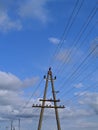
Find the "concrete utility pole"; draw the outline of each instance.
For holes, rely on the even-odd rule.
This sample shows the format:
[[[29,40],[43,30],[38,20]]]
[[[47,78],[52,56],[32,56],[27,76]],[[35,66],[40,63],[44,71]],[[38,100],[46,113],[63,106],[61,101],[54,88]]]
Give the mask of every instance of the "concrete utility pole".
[[[13,130],[13,120],[11,120],[11,130]]]
[[[6,126],[6,130],[8,130],[8,126]]]
[[[18,125],[19,129],[20,130],[20,117],[19,120],[19,127]]]
[[[41,130],[43,117],[44,109],[45,108],[54,108],[55,109],[55,113],[57,125],[57,129],[60,130],[61,130],[59,117],[58,112],[58,108],[65,108],[63,104],[63,106],[59,105],[61,106],[57,106],[57,102],[60,102],[60,100],[56,100],[56,93],[54,92],[56,92],[54,88],[54,81],[56,78],[57,77],[53,78],[51,69],[50,67],[47,74],[48,75],[43,77],[47,80],[46,81],[44,93],[43,99],[38,100],[41,101],[42,101],[42,105],[40,105],[36,104],[36,106],[34,103],[32,107],[37,107],[41,108],[40,117],[39,119],[38,130]],[[52,90],[53,99],[46,99],[47,92],[48,86],[48,82],[50,79]],[[53,106],[49,105],[45,105],[45,102],[52,102],[55,104]]]

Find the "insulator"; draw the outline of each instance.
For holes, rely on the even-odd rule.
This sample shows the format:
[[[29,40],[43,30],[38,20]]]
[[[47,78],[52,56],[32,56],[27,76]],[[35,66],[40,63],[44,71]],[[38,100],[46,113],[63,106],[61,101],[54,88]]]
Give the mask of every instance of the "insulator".
[[[56,91],[56,93],[59,93],[59,91]]]
[[[55,75],[54,80],[56,80],[56,76]]]
[[[51,68],[51,66],[49,69],[50,72]]]
[[[44,79],[46,79],[46,75],[44,75]]]

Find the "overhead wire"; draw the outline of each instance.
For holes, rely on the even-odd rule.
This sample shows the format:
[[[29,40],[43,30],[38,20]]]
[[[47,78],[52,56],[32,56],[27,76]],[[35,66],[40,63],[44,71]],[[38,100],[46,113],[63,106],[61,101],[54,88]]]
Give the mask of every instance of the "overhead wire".
[[[31,100],[32,96],[31,96],[27,103],[26,102],[25,106],[28,105],[29,101]],[[60,44],[60,49],[62,45],[63,44]],[[79,1],[77,1],[76,4],[77,5]],[[75,6],[74,10],[75,10],[76,6]],[[72,24],[71,22],[71,24],[70,27]],[[82,7],[82,4],[81,5]],[[74,12],[75,11],[73,11],[73,12]],[[73,13],[72,12],[72,14],[73,14]],[[71,18],[71,17],[70,16],[70,18]],[[24,108],[25,108],[25,107],[24,106]]]
[[[89,33],[88,33],[84,39],[85,40]],[[91,28],[90,32],[94,29],[92,28]],[[96,23],[98,23],[97,21]],[[94,24],[94,26],[95,26],[95,25]]]
[[[59,44],[58,44],[60,47],[58,49],[56,48],[57,50],[55,51],[55,54],[54,54],[53,57],[56,57],[57,53],[59,52],[63,44],[65,44],[63,42],[65,40],[65,37],[67,37],[67,36],[77,16],[78,16],[80,9],[82,8],[84,2],[84,0],[82,0],[79,6],[78,9],[77,9],[77,7],[79,3],[79,1],[76,1],[76,3],[75,5],[74,8],[70,16],[68,22],[65,28],[62,38]],[[76,9],[77,9],[77,10]],[[54,55],[55,55],[55,56]]]
[[[94,25],[89,31],[85,38],[83,39],[82,43],[86,40],[87,36],[91,33],[96,25],[97,23],[98,25],[98,20],[95,25],[94,23]],[[74,74],[73,78],[75,78],[75,80],[80,77],[78,76],[81,75],[82,71],[79,71],[77,76],[76,78]],[[77,63],[74,65],[73,64],[72,70],[74,70],[75,66]],[[89,65],[85,67],[83,71],[87,69]],[[79,45],[82,46],[84,44]],[[82,55],[81,58],[79,59],[82,59]],[[62,82],[61,80],[60,82]],[[72,83],[72,80],[71,81]],[[60,89],[61,91],[61,88]]]
[[[75,47],[78,51],[79,47],[81,46],[81,43],[79,47],[76,48],[76,47],[79,43],[78,43],[81,37],[81,38],[91,21],[94,17],[95,16],[98,10],[98,8],[95,8],[97,6],[95,5],[95,6],[90,13],[86,21],[84,23],[82,26],[79,33],[78,33],[79,36],[78,36],[78,38],[77,37],[75,38],[76,40],[74,40],[73,45],[69,51],[69,52],[66,57],[65,61],[63,63],[61,66],[59,66],[59,71],[57,73],[59,73],[61,72],[64,71],[64,66],[66,64],[66,60],[68,61],[69,60],[70,62],[71,56],[72,54],[74,55],[73,53],[76,53],[76,50],[73,50]],[[86,35],[85,40],[87,36],[89,35],[89,31],[88,34]],[[98,21],[96,23],[98,23]],[[90,31],[92,31],[92,29]],[[94,25],[95,26],[95,25]],[[83,42],[82,42],[83,43]],[[82,44],[83,45],[83,44]],[[62,68],[62,69],[61,69]]]
[[[83,94],[81,93],[84,93],[89,90],[92,89],[92,86],[93,86],[93,89],[97,89],[98,91],[97,86],[98,88],[98,83],[96,83],[94,84],[90,86],[85,87],[84,89],[79,92],[75,92],[77,93],[75,94],[74,95],[69,97],[68,100],[73,101],[71,102],[75,102],[77,99],[75,98],[78,98],[79,101],[79,97]],[[64,99],[63,97],[63,99],[67,101],[67,99]]]
[[[60,42],[58,44],[57,49],[56,47],[55,51],[50,60],[50,62],[49,66],[51,66],[51,62],[53,65],[54,59],[54,58],[62,46],[63,44],[63,42],[65,39],[66,30],[68,30],[69,26],[74,14],[79,2],[79,0],[77,0],[75,4],[71,14],[65,27],[64,30],[63,34],[62,34]],[[70,27],[71,29],[71,26]]]
[[[65,96],[63,96],[62,100],[65,104],[65,106],[68,100],[68,102],[72,102],[72,103],[76,101],[74,100],[78,101],[79,99],[79,95],[80,96],[82,95],[76,94],[75,93],[80,93],[80,94],[85,92],[86,91],[91,89],[95,90],[95,88],[98,92],[98,87],[97,89],[98,85],[97,86],[98,82],[97,80],[96,83],[95,83],[91,85],[92,84],[88,85],[85,86],[84,81],[88,81],[88,79],[93,79],[89,77],[93,77],[97,70],[98,70],[98,65],[95,69],[94,67],[94,70],[93,70],[82,78],[80,81],[82,84],[83,82],[83,86],[78,87],[80,88],[75,87],[75,85],[73,85],[73,89],[77,89],[76,88],[78,89],[74,91],[74,94],[74,95],[73,95],[70,93],[65,93]],[[77,91],[80,89],[80,92]],[[68,96],[69,94],[70,96],[71,97]],[[93,86],[93,87],[92,88],[92,86]],[[71,90],[71,92],[72,92],[72,91]],[[66,99],[66,97],[67,97],[67,98]],[[78,100],[77,99],[78,97]]]
[[[70,25],[68,30],[66,32],[66,36],[63,38],[66,39],[69,32],[71,28],[75,21],[75,20],[77,17],[79,13],[81,8],[82,8],[84,1],[85,0],[82,0],[81,4],[80,4],[78,9],[75,15],[74,16],[74,17]],[[58,67],[59,68],[60,65],[58,64],[56,68],[56,71]],[[60,49],[59,53],[62,51],[61,48]],[[64,45],[64,42],[63,43]],[[64,55],[63,56],[64,58]],[[59,72],[57,72],[57,73],[58,73]]]
[[[89,68],[89,64],[85,64],[79,69],[81,70],[77,72],[76,75],[74,75],[71,79],[71,83],[73,80],[74,78],[74,81],[78,79],[85,70],[85,73],[88,68]],[[95,64],[95,60],[97,60],[97,57],[93,58],[94,60],[94,61],[90,66],[93,64],[94,65]],[[73,71],[75,67],[76,64],[77,67],[77,63],[73,66]],[[81,58],[79,56],[79,59],[83,60],[82,59],[82,55]],[[83,53],[83,55],[84,55],[84,54]],[[89,60],[90,60],[90,59],[89,58]]]
[[[78,41],[84,32],[87,27],[95,15],[97,11],[97,8],[94,7],[90,13],[86,21],[84,22],[83,26],[81,27],[81,30],[80,30]],[[89,33],[87,34],[85,38],[84,41],[87,37]],[[90,32],[93,30],[93,28],[91,28]],[[71,52],[69,53],[70,56],[70,53],[73,53]],[[81,3],[81,5],[84,3]],[[81,9],[81,6],[80,6]],[[83,2],[83,1],[82,1]],[[79,11],[79,10],[78,10]],[[77,41],[77,40],[76,41]],[[75,42],[75,41],[74,41]],[[77,43],[77,42],[76,42]],[[61,68],[60,68],[61,69]],[[58,73],[58,72],[57,72]]]
[[[80,33],[80,36],[78,37],[78,40],[74,42],[78,42],[78,40],[80,40],[81,37],[82,37],[82,35],[89,24],[92,21],[89,20],[90,22],[87,23],[87,25],[84,27],[84,30]],[[58,46],[57,50],[55,51],[55,54],[53,56],[56,56],[56,54],[59,52],[60,49],[60,50],[63,44],[64,40],[65,40],[65,38],[62,40],[61,44]],[[77,68],[76,71],[72,75],[77,72],[77,70],[82,66],[83,63],[80,64],[80,67]],[[94,16],[96,14],[97,10],[94,15],[92,15],[91,20]],[[86,58],[83,60],[85,62],[88,58]],[[88,57],[92,54],[92,52],[88,55]],[[72,22],[69,27],[71,27],[72,26]],[[68,34],[68,30],[67,30],[67,34]],[[90,29],[93,30],[93,29]],[[64,33],[65,33],[65,32]],[[89,33],[88,34],[89,34]],[[88,35],[87,35],[88,36]],[[52,57],[53,58],[53,57]],[[53,59],[52,59],[53,60]],[[52,62],[53,63],[53,62]]]
[[[26,102],[25,106],[23,107],[25,110],[26,105],[27,106],[31,99],[34,95],[33,95],[29,98],[28,102]],[[61,48],[63,44],[64,43],[60,44],[59,49],[61,49]],[[77,5],[79,1],[77,0],[76,5]],[[55,56],[57,52],[56,50],[55,54]],[[75,11],[76,6],[74,9]],[[74,12],[74,11],[73,10],[73,12]],[[72,12],[72,14],[73,14],[73,13]],[[72,26],[72,23],[71,24]],[[66,25],[66,27],[67,27],[67,26]],[[64,32],[65,34],[65,31]],[[58,49],[57,48],[57,50],[58,50]],[[81,65],[80,64],[80,66],[81,66]],[[76,72],[76,71],[75,70],[75,72]],[[33,92],[33,94],[34,94],[34,93]]]
[[[53,62],[52,60],[53,60],[53,57],[55,57],[57,54],[60,51],[63,44],[64,44],[64,40],[65,40],[65,38],[67,38],[67,36],[73,24],[74,24],[75,20],[77,17],[81,8],[82,8],[84,2],[84,0],[82,0],[79,6],[78,9],[77,9],[77,6],[78,6],[79,2],[78,0],[76,2],[75,6],[74,7],[70,16],[66,26],[64,30],[64,32],[63,35],[59,43],[57,48],[56,48],[54,55],[52,56],[52,60],[50,60],[52,64]],[[57,71],[57,68],[58,68],[58,64],[55,70]],[[77,10],[76,9],[77,9]],[[51,66],[51,65],[50,65]]]
[[[79,65],[75,70],[76,71],[72,71],[74,72],[63,82],[62,86],[66,85],[66,84],[70,79],[71,81],[72,76],[78,71],[85,62],[87,59],[88,61],[88,59],[96,49],[98,46],[97,44],[94,49],[87,55]],[[75,88],[70,88],[69,90],[65,91],[62,92],[67,93],[68,93],[74,89]],[[64,95],[63,93],[62,95]],[[63,88],[64,90],[64,87]]]
[[[69,32],[70,32],[70,30],[76,19],[83,5],[84,1],[85,0],[82,0],[79,6],[78,10],[75,11],[77,11],[75,15],[74,15],[72,20],[70,24],[69,23],[69,27],[67,31],[66,30],[66,35],[64,37],[63,43],[61,44],[64,44],[64,39],[65,41],[67,37]],[[55,71],[56,70],[57,71],[58,67],[59,69],[60,64],[57,64]],[[58,52],[60,54],[61,51],[62,53],[61,47]],[[56,54],[55,57],[56,59],[56,56],[59,54]],[[64,57],[66,55],[61,56]],[[57,73],[58,73],[59,72],[57,72]]]
[[[20,112],[20,113],[24,111],[27,107],[27,105],[28,105],[35,94],[36,92],[39,88],[43,80],[42,78],[39,83],[32,94],[29,98],[28,101],[24,104],[25,105],[21,107]],[[32,107],[32,106],[31,105],[31,107]]]

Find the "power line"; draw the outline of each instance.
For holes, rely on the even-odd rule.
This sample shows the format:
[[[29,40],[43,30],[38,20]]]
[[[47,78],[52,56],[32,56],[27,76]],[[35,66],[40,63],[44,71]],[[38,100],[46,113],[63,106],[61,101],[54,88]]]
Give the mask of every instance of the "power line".
[[[42,78],[41,80],[36,88],[32,94],[29,98],[28,100],[21,109],[20,112],[22,111],[23,113],[23,111],[27,106],[36,92],[39,88],[43,80]]]
[[[79,12],[83,5],[84,1],[85,0],[82,0],[82,1],[74,17],[72,22],[69,27],[69,29],[68,29],[65,37],[63,38],[65,39],[67,37],[68,33],[70,30],[72,26],[75,21],[76,17],[78,16]],[[58,65],[57,67],[58,69],[60,65]],[[69,58],[67,56],[66,60]],[[64,42],[63,43],[64,45]],[[60,49],[61,49],[61,48],[60,47]],[[60,54],[60,51],[59,52]],[[66,62],[67,61],[65,61],[65,62]],[[62,68],[62,67],[61,66],[61,68]],[[57,70],[57,69],[56,68],[56,70]]]
[[[77,37],[75,38],[76,40],[75,39],[72,47],[71,49],[70,49],[68,54],[67,55],[66,59],[63,63],[61,66],[58,67],[60,68],[59,71],[56,73],[59,73],[64,70],[64,66],[66,62],[66,60],[69,61],[70,61],[72,53],[74,55],[73,53],[76,53],[76,50],[74,52],[73,47],[74,49],[77,45],[80,39],[84,33],[89,24],[93,18],[96,14],[98,9],[96,7],[95,9],[96,5],[92,10],[89,15],[87,19],[82,26],[79,33],[78,32],[79,35],[77,39]],[[89,31],[85,38],[84,41],[87,37],[92,30],[91,28],[90,32]],[[79,44],[81,45],[76,49],[79,49],[79,47],[83,44]],[[94,26],[98,23],[98,20],[95,25]],[[82,41],[82,43],[83,43],[83,42]],[[62,69],[61,70],[61,68],[62,68]]]
[[[53,64],[54,58],[58,52],[59,50],[62,46],[65,38],[66,31],[66,29],[68,33],[68,30],[67,30],[69,26],[74,14],[79,2],[79,0],[77,0],[71,14],[66,25],[63,33],[60,41],[51,59],[50,60],[50,66],[52,62]],[[71,29],[71,26],[70,27]]]
[[[64,84],[66,84],[73,76],[81,67],[85,62],[87,59],[88,61],[88,59],[96,49],[98,46],[97,44],[94,49],[85,57],[81,63],[75,70],[65,81],[62,86],[64,86]],[[74,89],[72,88],[67,91],[65,92],[68,93]]]
[[[84,38],[82,42],[83,44],[79,45],[82,46],[84,43],[84,42],[89,34],[91,33],[96,25],[97,23],[98,25],[98,20],[94,25],[89,31],[85,38]],[[79,75],[78,74],[76,78],[75,76],[75,81],[78,77],[79,79],[79,77],[81,74],[81,72],[78,73]],[[75,66],[77,63],[72,67],[72,70],[74,70]],[[84,70],[86,70],[88,66],[84,68],[86,69]],[[82,59],[82,56],[79,58]],[[79,49],[78,47],[77,49]],[[60,82],[62,82],[61,80]]]
[[[75,102],[75,98],[79,97],[78,98],[80,97],[78,96],[81,96],[81,93],[86,92],[86,91],[91,89],[92,87],[92,86],[89,86],[87,87],[80,92],[79,91],[80,94],[77,94],[70,97],[67,99],[73,102]],[[93,89],[94,89],[98,87],[97,83],[96,83],[94,84],[93,85]]]

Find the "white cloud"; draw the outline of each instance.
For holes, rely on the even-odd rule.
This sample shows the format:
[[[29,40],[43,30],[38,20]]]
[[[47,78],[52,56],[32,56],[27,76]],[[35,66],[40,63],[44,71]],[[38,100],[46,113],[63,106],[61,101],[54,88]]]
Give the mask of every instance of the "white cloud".
[[[37,110],[34,108],[32,108],[33,103],[36,104],[40,104],[39,99],[35,99],[33,98],[30,103],[26,106],[25,111],[24,110],[22,106],[26,103],[25,102],[26,96],[25,98],[22,91],[18,90],[19,88],[23,88],[23,84],[27,86],[33,84],[33,85],[37,82],[36,78],[30,78],[32,79],[27,78],[27,79],[23,81],[21,80],[16,76],[10,73],[2,72],[1,70],[0,75],[0,111],[1,119],[9,119],[13,118],[16,119],[20,117],[23,118],[30,118],[34,119],[39,118],[40,109],[38,110]],[[66,129],[66,127],[71,129],[72,128],[79,128],[79,125],[82,124],[81,129],[83,128],[86,130],[85,128],[93,127],[92,128],[93,130],[95,124],[96,127],[98,126],[96,123],[94,124],[92,121],[90,126],[89,117],[94,117],[92,116],[97,115],[98,105],[98,93],[92,93],[86,92],[81,94],[81,105],[88,106],[88,104],[91,109],[84,109],[87,107],[80,108],[77,106],[69,108],[67,107],[63,110],[59,110],[60,119],[65,122],[64,124],[66,124],[66,121],[69,122],[71,122],[72,125],[65,125],[63,126],[62,124],[60,125],[64,127],[63,128],[62,130]],[[44,120],[49,121],[46,123],[51,123],[52,118],[54,118],[55,114],[54,110],[53,109],[51,110],[45,110],[45,114],[44,112],[45,117]],[[18,85],[18,89],[16,89],[17,87]],[[53,127],[49,129],[51,130]],[[12,87],[14,86],[15,88]],[[34,83],[33,81],[34,79]],[[73,122],[75,123],[72,123]]]
[[[8,106],[9,105],[15,107],[15,106],[19,106],[22,101],[21,102],[22,98],[19,97],[23,95],[16,91],[2,90],[0,90],[0,105],[3,106]],[[17,105],[17,103],[18,103],[18,104]]]
[[[66,50],[61,50],[56,56],[56,60],[63,62],[69,63],[72,59],[72,57],[69,58],[68,56],[70,51],[69,49],[64,49]]]
[[[38,77],[33,77],[31,78],[26,78],[23,82],[22,86],[24,87],[31,86],[35,85],[39,79]]]
[[[93,122],[82,121],[78,121],[77,124],[78,127],[85,128],[89,128],[94,127],[92,128],[97,127],[98,127],[97,123]]]
[[[0,3],[0,31],[3,32],[7,32],[11,30],[16,30],[18,31],[22,29],[23,27],[23,25],[24,21],[29,19],[41,21],[42,23],[46,23],[49,19],[49,12],[47,8],[46,9],[47,2],[50,0],[39,0],[41,1],[35,0],[37,1],[33,0],[23,0],[25,1],[16,0],[18,1],[14,0],[9,0],[8,2],[3,0],[1,0]]]
[[[3,90],[12,90],[10,91],[14,90],[18,90],[17,89],[29,86],[33,85],[37,82],[39,78],[37,77],[28,78],[22,81],[23,80],[21,80],[16,76],[10,73],[8,73],[0,71],[0,89]]]
[[[65,49],[60,49],[60,50],[55,57],[56,60],[61,62],[64,63],[62,62],[67,63],[77,63],[78,60],[78,63],[81,62],[81,57],[85,56],[84,55],[84,53],[80,50],[78,49],[77,51],[77,48],[69,48]]]
[[[37,19],[43,22],[44,22],[48,21],[49,17],[48,19],[49,15],[48,17],[48,11],[45,7],[48,1],[49,0],[39,0],[41,1],[35,0],[37,1],[31,0],[26,0],[23,2],[21,2],[19,9],[19,13],[20,17],[25,18]]]
[[[98,37],[96,37],[91,43],[91,51],[94,50],[93,55],[94,56],[98,57]]]
[[[82,117],[91,116],[93,114],[92,111],[80,108],[76,107],[74,108],[67,109],[65,108],[64,110],[60,111],[61,118],[73,118],[76,117],[74,118]]]
[[[9,31],[10,30],[21,30],[22,26],[20,20],[16,20],[16,21],[11,19],[8,15],[7,12],[0,10],[1,11],[0,14],[0,31],[5,32]]]
[[[90,110],[91,109],[97,116],[98,114],[98,93],[96,92],[97,93],[91,92],[84,92],[83,94],[82,92],[81,99],[79,101],[80,104],[88,106]]]
[[[8,73],[0,71],[0,114],[3,113],[3,117],[6,118],[4,117],[8,118],[6,117],[10,118],[8,117],[11,116],[11,112],[14,111],[14,114],[18,114],[20,110],[21,107],[25,104],[26,98],[24,95],[25,93],[23,92],[23,88],[35,85],[38,81],[39,79],[38,77],[28,78],[24,80],[19,79],[18,77],[10,73]]]
[[[63,110],[59,110],[59,114],[61,123],[61,126],[62,130],[68,129],[73,130],[71,129],[79,130],[83,130],[81,129],[88,130],[90,127],[91,129],[92,130],[98,130],[96,129],[98,126],[97,122],[94,122],[94,119],[97,117],[94,117],[93,112],[87,109],[84,108],[86,107],[81,108],[77,107],[73,108],[67,109],[66,108]],[[34,103],[39,103],[39,99],[35,100],[33,98],[29,105],[25,111],[26,112],[22,111],[21,112],[21,113],[18,111],[17,110],[12,113],[7,111],[2,117],[6,119],[8,118],[11,119],[9,118],[14,118],[18,119],[20,116],[22,121],[21,120],[22,125],[21,123],[21,129],[24,129],[24,125],[25,125],[26,128],[28,126],[26,125],[24,124],[28,124],[26,123],[28,122],[31,126],[32,122],[28,121],[30,117],[32,119],[34,124],[37,124],[33,126],[35,130],[36,126],[37,128],[38,122],[39,117],[40,109],[38,110],[31,108],[33,102]],[[43,129],[46,129],[47,127],[47,123],[48,125],[52,124],[49,129],[51,130],[55,128],[56,124],[55,123],[55,113],[53,109],[51,110],[49,110],[45,109],[44,117],[43,119],[43,123],[44,121],[46,125],[42,125],[44,126]],[[10,106],[7,106],[7,109],[4,108],[5,112],[8,108],[9,111],[14,109]],[[22,119],[23,118],[25,118],[25,121],[23,120]],[[1,109],[3,110],[3,106]],[[26,120],[27,117],[27,121]],[[90,121],[89,119],[90,117]],[[91,119],[92,117],[92,121]],[[85,104],[86,106],[86,103]]]
[[[84,85],[81,83],[77,83],[79,84],[75,84],[74,87],[77,88],[82,88]]]
[[[51,37],[47,40],[50,40],[48,41],[54,44],[59,44],[60,40],[59,39],[54,37]]]
[[[19,88],[22,84],[22,82],[19,78],[14,75],[13,74],[0,71],[0,89],[12,90],[16,90],[19,89]]]

